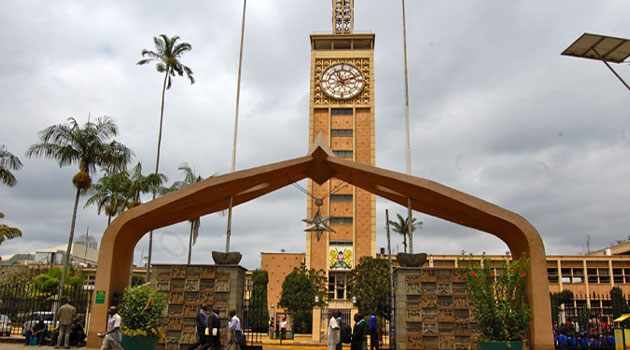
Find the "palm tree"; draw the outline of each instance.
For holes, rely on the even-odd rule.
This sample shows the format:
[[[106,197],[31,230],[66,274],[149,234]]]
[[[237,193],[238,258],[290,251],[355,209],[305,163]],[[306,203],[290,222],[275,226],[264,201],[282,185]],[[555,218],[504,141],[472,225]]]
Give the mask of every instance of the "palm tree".
[[[392,230],[402,235],[403,235],[403,240],[404,252],[407,253],[407,235],[409,235],[408,224],[408,218],[404,218],[399,214],[397,214],[398,221],[394,221],[390,220],[389,224],[393,226]],[[411,232],[414,233],[415,229],[421,227],[422,222],[416,222],[416,218],[412,218],[412,227]]]
[[[75,200],[64,264],[59,286],[59,297],[61,297],[69,264],[69,260],[75,227],[78,205],[81,193],[87,191],[91,185],[90,172],[94,173],[97,166],[109,170],[122,169],[131,159],[133,152],[122,144],[115,141],[107,142],[111,137],[118,135],[118,127],[110,117],[104,116],[97,119],[96,123],[89,121],[81,127],[74,118],[69,118],[68,123],[49,126],[39,133],[40,143],[30,146],[26,154],[29,158],[33,156],[42,156],[57,161],[60,167],[77,163],[80,170],[73,176],[73,183],[76,188]]]
[[[192,46],[188,42],[175,43],[179,40],[179,36],[174,36],[170,38],[164,34],[153,38],[156,49],[156,51],[142,50],[142,56],[146,57],[137,62],[138,65],[143,65],[151,62],[156,61],[156,70],[160,73],[164,73],[164,78],[161,99],[161,104],[159,130],[156,161],[155,174],[159,174],[160,148],[161,144],[165,93],[171,86],[171,78],[177,74],[180,76],[186,75],[189,79],[192,85],[195,81],[192,75],[193,73],[191,69],[179,61],[180,56],[184,53],[191,50]],[[152,249],[152,231],[149,236],[148,258],[147,265],[147,276],[149,276],[149,270],[151,265]],[[154,191],[153,198],[154,200],[156,195]]]
[[[4,224],[0,224],[0,244],[2,244],[5,240],[12,239],[17,237],[21,237],[22,233],[18,228],[8,226]],[[4,218],[4,214],[0,212],[0,219]]]
[[[22,168],[22,164],[18,157],[14,155],[7,150],[5,144],[0,147],[0,181],[10,187],[17,185],[17,180],[10,170],[18,170]]]
[[[202,181],[204,178],[199,175],[195,175],[192,169],[187,165],[189,164],[184,163],[177,169],[184,173],[184,179],[176,182],[170,187],[170,191],[175,191],[181,189],[198,182]],[[189,220],[191,226],[190,230],[189,245],[188,258],[187,262],[190,266],[191,260],[191,254],[192,246],[196,241],[200,225],[200,219],[199,217]]]
[[[142,165],[139,161],[132,171],[129,179],[129,183],[126,196],[128,200],[125,209],[133,208],[141,203],[140,196],[143,193],[155,192],[161,195],[169,191],[167,189],[161,185],[168,181],[167,177],[162,173],[145,175],[142,174]]]
[[[131,185],[131,180],[127,171],[123,170],[118,172],[109,171],[103,176],[90,188],[88,192],[91,196],[85,203],[84,208],[93,204],[97,204],[97,213],[100,214],[103,209],[108,216],[108,227],[111,222],[112,217],[117,215],[126,209],[129,201],[128,197],[129,189]]]

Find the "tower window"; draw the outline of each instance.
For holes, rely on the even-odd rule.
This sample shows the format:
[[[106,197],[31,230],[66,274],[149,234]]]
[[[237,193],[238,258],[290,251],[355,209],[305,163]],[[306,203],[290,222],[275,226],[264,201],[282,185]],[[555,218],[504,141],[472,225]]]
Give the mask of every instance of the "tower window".
[[[336,108],[331,110],[331,114],[334,115],[352,115],[353,113],[353,109],[349,108]]]
[[[334,195],[330,195],[330,201],[333,202],[345,202],[352,201],[353,199],[353,195],[351,194],[332,194]]]
[[[330,271],[329,275],[328,296],[329,300],[341,300],[346,299],[346,272],[336,272]]]
[[[331,136],[353,136],[353,130],[351,129],[331,129]]]
[[[353,151],[351,150],[334,150],[333,152],[335,156],[343,158],[352,158],[353,155]]]
[[[352,224],[353,222],[353,218],[351,217],[331,217],[330,222],[332,224]]]

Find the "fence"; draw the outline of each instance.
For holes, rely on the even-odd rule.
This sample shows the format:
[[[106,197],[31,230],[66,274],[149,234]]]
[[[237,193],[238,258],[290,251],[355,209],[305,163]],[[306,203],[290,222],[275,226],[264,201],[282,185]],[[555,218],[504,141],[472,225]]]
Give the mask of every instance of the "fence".
[[[34,288],[30,284],[18,283],[16,284],[8,284],[0,286],[0,315],[7,315],[12,324],[9,331],[5,325],[2,332],[9,332],[13,335],[20,335],[24,334],[23,326],[26,322],[27,328],[31,320],[41,317],[45,318],[45,323],[49,325],[49,332],[52,333],[52,322],[54,310],[58,299],[57,293],[52,294],[43,292]],[[91,301],[92,290],[85,290],[80,287],[66,287],[62,295],[72,301],[72,305],[75,306],[79,322],[85,325],[86,316],[89,305]]]
[[[592,294],[590,295],[578,294],[571,299],[565,302],[561,305],[555,305],[552,297],[552,314],[554,325],[555,348],[559,350],[592,349],[611,350],[615,350],[614,331],[613,319],[620,314],[614,304],[609,294]],[[594,318],[600,321],[592,321],[589,327],[589,320]],[[624,300],[628,301],[628,296],[624,296]],[[595,323],[600,326],[594,327]]]

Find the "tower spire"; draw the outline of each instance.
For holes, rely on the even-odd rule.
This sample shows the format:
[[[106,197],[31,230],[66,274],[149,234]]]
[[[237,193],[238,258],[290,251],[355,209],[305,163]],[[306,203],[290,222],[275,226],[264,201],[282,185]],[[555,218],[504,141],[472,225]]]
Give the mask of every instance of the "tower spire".
[[[332,0],[333,6],[333,14],[332,18],[333,32],[335,34],[351,34],[353,31],[353,10],[354,0]]]

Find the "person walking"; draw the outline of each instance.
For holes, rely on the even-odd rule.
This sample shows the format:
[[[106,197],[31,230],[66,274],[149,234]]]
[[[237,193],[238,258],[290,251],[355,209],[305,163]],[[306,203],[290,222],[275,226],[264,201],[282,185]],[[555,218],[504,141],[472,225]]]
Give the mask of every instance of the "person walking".
[[[122,339],[122,328],[121,317],[117,313],[117,306],[110,306],[108,313],[109,315],[107,323],[107,329],[106,333],[98,333],[97,336],[101,338],[104,338],[102,343],[101,350],[123,350],[120,344]]]
[[[283,317],[283,319],[281,323],[280,324],[281,336],[281,340],[285,340],[286,338],[286,327],[287,323],[286,321],[286,317]]]
[[[221,350],[220,329],[220,319],[218,315],[219,309],[215,307],[212,312],[208,318],[207,325],[208,331],[208,335],[206,338],[206,343],[201,350],[206,350],[210,348],[214,350]]]
[[[228,324],[228,328],[230,332],[228,334],[228,339],[225,346],[225,350],[240,350],[240,345],[237,341],[236,337],[238,337],[236,333],[240,333],[242,336],[242,330],[240,326],[240,321],[236,314],[236,310],[230,310],[230,320]]]
[[[351,346],[351,350],[364,350],[364,338],[368,333],[368,325],[364,318],[364,317],[361,313],[357,313],[354,317],[355,324],[352,335]]]
[[[188,350],[193,350],[201,345],[205,345],[207,341],[206,342],[206,337],[205,333],[207,324],[207,318],[206,314],[207,306],[201,305],[198,313],[196,319],[196,331],[198,336],[198,340],[194,343],[188,347]]]
[[[372,313],[372,315],[369,319],[369,325],[370,345],[370,349],[372,350],[374,349],[379,350],[379,341],[378,330],[377,319],[375,313]]]
[[[76,310],[69,300],[65,299],[64,301],[64,305],[61,306],[58,311],[57,316],[59,323],[59,334],[55,348],[56,349],[60,348],[63,340],[63,347],[69,350],[69,341],[73,323],[73,320],[76,316]]]
[[[340,327],[337,321],[337,315],[341,313],[339,311],[335,311],[329,321],[328,330],[327,344],[328,350],[336,350],[337,345],[340,341]]]

